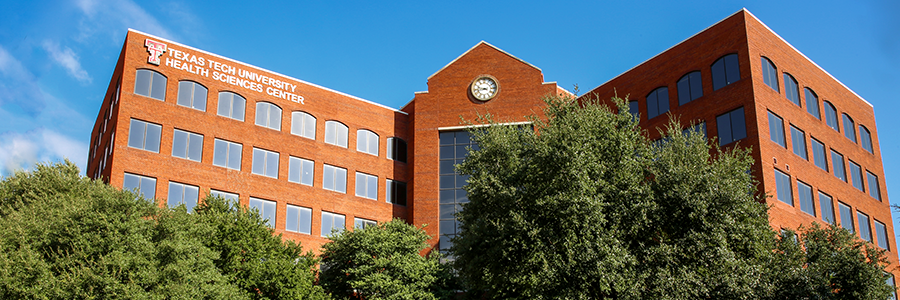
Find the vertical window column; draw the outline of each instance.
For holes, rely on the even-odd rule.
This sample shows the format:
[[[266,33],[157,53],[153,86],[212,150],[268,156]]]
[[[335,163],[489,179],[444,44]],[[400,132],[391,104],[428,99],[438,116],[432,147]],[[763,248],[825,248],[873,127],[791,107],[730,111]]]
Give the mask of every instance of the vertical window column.
[[[459,223],[455,215],[458,211],[462,211],[462,205],[469,202],[464,188],[468,176],[456,174],[455,165],[463,162],[468,153],[467,146],[477,150],[477,145],[471,140],[468,132],[464,131],[455,132],[441,132],[439,138],[440,142],[439,185],[439,249],[444,252],[452,246],[450,239],[459,232]]]

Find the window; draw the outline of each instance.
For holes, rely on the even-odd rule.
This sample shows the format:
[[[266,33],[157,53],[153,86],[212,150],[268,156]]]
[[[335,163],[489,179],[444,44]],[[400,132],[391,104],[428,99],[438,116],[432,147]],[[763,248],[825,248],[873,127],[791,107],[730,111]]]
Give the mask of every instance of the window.
[[[344,231],[345,227],[345,216],[338,214],[322,211],[321,236],[326,237],[331,236],[332,232],[337,233]]]
[[[224,167],[236,170],[241,170],[241,157],[242,145],[228,141],[217,139],[215,139],[213,165]]]
[[[167,80],[165,76],[155,71],[144,69],[139,69],[136,73],[134,93],[139,95],[146,96],[159,100],[165,101],[166,86]]]
[[[703,96],[701,75],[700,71],[694,71],[683,76],[677,83],[678,96],[679,100],[679,105],[683,105],[700,97]]]
[[[257,102],[256,107],[256,113],[255,124],[261,126],[280,131],[281,127],[281,118],[282,110],[277,106],[271,103],[265,102]]]
[[[791,126],[791,131],[792,145],[793,153],[801,157],[806,160],[808,159],[805,134],[803,131],[792,125]]]
[[[860,237],[865,241],[872,242],[871,229],[869,223],[869,219],[867,215],[861,212],[857,211],[857,218],[859,230]]]
[[[790,176],[778,170],[775,170],[776,189],[777,199],[789,205],[793,206],[792,191]]]
[[[315,140],[316,122],[316,118],[309,114],[305,112],[296,111],[292,112],[291,133],[299,136]]]
[[[871,138],[871,134],[868,129],[864,126],[860,124],[858,127],[859,128],[860,142],[860,143],[865,150],[871,153],[874,153],[873,148],[872,140]]]
[[[639,121],[640,120],[639,113],[639,102],[637,101],[630,101],[628,102],[629,108],[629,112],[632,116],[635,121]]]
[[[877,246],[888,251],[889,249],[888,237],[885,225],[877,220],[873,220],[875,225],[875,231],[877,242]]]
[[[329,190],[338,192],[342,193],[346,193],[346,183],[347,173],[346,169],[341,168],[325,164],[323,168],[323,187],[325,190]]]
[[[786,144],[784,132],[783,119],[769,111],[768,116],[769,127],[770,139],[777,144],[781,146],[786,148]]]
[[[161,126],[156,124],[150,123],[135,119],[131,119],[128,144],[129,147],[145,150],[158,153],[159,152],[161,133]]]
[[[804,88],[806,101],[807,112],[812,115],[817,119],[821,119],[819,107],[818,97],[816,95],[812,90],[808,88]]]
[[[363,229],[372,226],[376,226],[377,222],[376,221],[359,218],[354,218],[354,228],[357,229]]]
[[[249,209],[256,209],[259,214],[260,218],[267,223],[270,228],[275,228],[276,216],[276,202],[252,197],[250,197],[249,202]]]
[[[130,190],[148,200],[152,201],[155,197],[156,179],[154,178],[138,175],[127,173],[125,173],[123,181],[123,190]]]
[[[221,191],[215,190],[211,190],[209,194],[215,197],[220,197],[224,199],[229,201],[233,201],[235,204],[239,202],[239,198],[237,194]]]
[[[407,186],[405,182],[395,181],[387,178],[386,185],[386,202],[401,205],[406,205]]]
[[[278,178],[279,153],[253,147],[252,173],[255,174],[274,178]]]
[[[452,246],[450,239],[458,233],[458,221],[455,215],[458,211],[461,211],[464,204],[469,202],[466,192],[463,188],[469,176],[457,174],[454,167],[457,164],[462,162],[468,154],[467,147],[477,151],[478,145],[470,139],[470,134],[465,131],[446,131],[439,134],[440,153],[439,174],[439,235],[439,249],[444,252]]]
[[[865,191],[865,187],[863,182],[863,178],[861,168],[858,164],[852,161],[849,161],[849,166],[851,181],[852,185],[856,188],[861,191]]]
[[[377,200],[377,188],[378,190],[377,176],[370,175],[364,173],[356,172],[356,183],[355,181],[356,188],[355,192],[356,196],[370,199]]]
[[[849,231],[850,232],[854,232],[852,217],[852,212],[850,207],[844,203],[838,202],[841,225],[841,227]]]
[[[761,57],[762,70],[764,82],[767,85],[777,92],[780,92],[778,82],[777,73],[777,69],[771,61],[765,57]]]
[[[288,181],[305,185],[312,186],[313,184],[314,170],[314,166],[313,161],[295,157],[291,156],[289,158],[289,176]]]
[[[199,197],[199,187],[196,186],[173,182],[169,182],[169,188],[167,201],[168,207],[173,208],[181,204],[185,205],[188,212],[192,212],[195,206],[197,205]]]
[[[855,131],[855,125],[853,120],[845,112],[843,115],[842,113],[844,134],[847,138],[855,143],[857,142]]]
[[[392,137],[387,139],[387,155],[388,159],[390,159],[406,163],[407,161],[407,145],[405,141],[396,137]]]
[[[707,137],[707,133],[706,126],[705,122],[701,122],[697,124],[684,129],[683,128],[682,134],[687,135],[697,133],[702,135],[705,139]]]
[[[208,91],[206,87],[198,83],[190,81],[180,81],[177,100],[177,104],[182,106],[189,107],[202,111],[206,110],[207,95]]]
[[[246,99],[239,95],[231,92],[219,92],[217,115],[226,117],[241,121],[244,121],[245,108],[246,104]]]
[[[895,283],[894,276],[889,274],[886,274],[887,279],[886,280],[886,284],[890,286],[892,291],[892,294],[890,298],[888,299],[894,300],[898,299],[897,298]]]
[[[373,132],[368,130],[361,129],[357,131],[357,151],[378,156],[378,150],[379,136]]]
[[[833,199],[828,195],[821,192],[818,193],[819,197],[820,207],[822,216],[822,220],[830,224],[835,224],[835,217],[833,207]]]
[[[711,69],[714,91],[737,81],[740,79],[740,74],[738,58],[738,54],[730,54],[722,57],[712,64]]]
[[[829,171],[827,163],[825,148],[823,144],[814,138],[810,138],[812,148],[814,164],[821,169],[827,172]]]
[[[832,163],[834,171],[835,176],[843,181],[847,182],[846,170],[844,165],[843,156],[839,153],[838,153],[833,150],[831,150]]]
[[[802,182],[798,181],[798,194],[800,205],[801,210],[813,216],[816,216],[814,205],[813,195],[812,188],[808,185]]]
[[[334,145],[346,148],[348,143],[348,130],[347,126],[336,121],[326,121],[325,143]]]
[[[746,138],[746,127],[743,107],[742,107],[719,116],[716,118],[719,144],[722,146],[744,138]]]
[[[785,90],[785,94],[786,98],[799,107],[802,105],[800,101],[798,85],[795,79],[791,75],[787,73],[783,73],[784,82],[786,91]]]
[[[648,112],[648,119],[651,119],[668,111],[669,109],[669,104],[668,91],[667,87],[660,87],[648,94],[646,98],[647,102]]]
[[[838,125],[837,112],[834,106],[828,101],[823,102],[825,112],[825,116],[826,124],[833,129],[839,132],[841,131]]]
[[[867,175],[869,195],[874,198],[880,201],[881,201],[880,192],[880,188],[878,180],[878,177],[874,174],[868,171],[867,170]]]
[[[203,136],[201,135],[177,129],[174,129],[172,151],[172,156],[183,158],[199,162],[201,161],[202,152]]]
[[[286,207],[285,229],[286,231],[297,232],[307,234],[311,234],[312,210],[309,208],[301,207],[288,204]]]

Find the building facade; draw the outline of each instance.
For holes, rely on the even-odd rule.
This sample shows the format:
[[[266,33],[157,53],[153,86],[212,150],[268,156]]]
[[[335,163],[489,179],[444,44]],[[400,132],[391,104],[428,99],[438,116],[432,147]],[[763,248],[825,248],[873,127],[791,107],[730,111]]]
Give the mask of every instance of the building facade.
[[[397,218],[425,227],[433,246],[446,249],[458,226],[453,214],[468,201],[462,188],[465,178],[454,173],[453,165],[463,159],[466,147],[472,147],[463,120],[473,120],[480,114],[490,113],[503,123],[521,123],[544,107],[542,97],[553,94],[572,95],[552,82],[545,82],[540,69],[482,41],[428,78],[428,91],[416,92],[411,102],[396,109],[130,29],[92,133],[87,174],[116,186],[135,190],[164,206],[187,205],[190,209],[207,194],[220,195],[259,210],[276,232],[316,251],[333,232]],[[629,94],[631,113],[636,114],[651,138],[659,138],[656,128],[667,124],[670,115],[677,116],[685,127],[696,125],[723,147],[751,147],[760,191],[769,193],[770,222],[774,229],[793,228],[813,222],[838,224],[887,251],[892,266],[897,266],[897,251],[872,106],[773,32],[744,9],[582,95],[606,99]]]

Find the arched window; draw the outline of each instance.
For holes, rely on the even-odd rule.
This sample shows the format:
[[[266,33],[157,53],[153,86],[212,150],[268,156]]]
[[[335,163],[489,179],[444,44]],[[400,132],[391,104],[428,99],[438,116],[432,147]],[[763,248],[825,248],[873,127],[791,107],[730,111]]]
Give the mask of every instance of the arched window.
[[[780,92],[778,84],[777,73],[777,69],[771,61],[765,57],[761,57],[761,61],[764,83],[770,87],[777,92]]]
[[[300,111],[292,112],[291,131],[292,134],[311,139],[315,140],[316,124],[316,118],[309,114],[305,112]]]
[[[863,148],[867,151],[871,153],[875,153],[873,151],[873,146],[871,137],[871,133],[869,131],[864,125],[860,124],[859,126],[860,142]]]
[[[851,117],[845,113],[843,113],[842,116],[844,133],[847,138],[855,143],[857,142],[855,131],[855,124]]]
[[[334,121],[326,121],[325,143],[334,145],[346,148],[348,143],[348,127],[340,122]]]
[[[740,79],[740,74],[738,58],[738,54],[729,54],[720,58],[712,64],[711,69],[714,90],[717,90],[721,88],[737,81]]]
[[[395,137],[387,138],[387,155],[388,159],[390,159],[402,162],[407,162],[407,145],[405,141],[399,138]]]
[[[255,124],[261,126],[269,128],[280,131],[281,125],[281,119],[282,109],[275,105],[271,103],[265,102],[257,102],[256,107],[256,117]]]
[[[839,132],[841,131],[838,124],[837,113],[835,107],[831,103],[827,101],[823,101],[823,108],[824,106],[826,124],[830,127]]]
[[[800,100],[799,95],[798,85],[796,81],[791,75],[787,73],[783,73],[784,83],[786,89],[785,94],[786,98],[799,107],[801,104]]]
[[[806,106],[808,113],[821,120],[819,105],[818,98],[812,90],[808,88],[804,88],[806,101]]]
[[[678,96],[679,100],[679,105],[683,105],[700,97],[703,95],[702,88],[701,71],[695,71],[687,74],[682,77],[677,83]]]
[[[206,109],[207,95],[208,91],[206,87],[198,83],[190,81],[180,81],[177,100],[177,104],[183,106],[190,107],[198,110],[205,111]]]
[[[377,156],[378,152],[379,136],[373,132],[368,130],[361,129],[357,131],[357,151],[370,154]]]
[[[219,92],[217,113],[218,115],[242,121],[244,121],[245,108],[246,102],[245,98],[237,94],[230,92]]]
[[[165,101],[166,85],[167,81],[166,77],[156,71],[145,69],[138,69],[136,73],[134,93],[140,95],[147,96],[158,100]]]
[[[648,112],[648,119],[651,119],[668,111],[669,110],[669,106],[668,87],[660,87],[648,94],[646,98],[647,102]]]

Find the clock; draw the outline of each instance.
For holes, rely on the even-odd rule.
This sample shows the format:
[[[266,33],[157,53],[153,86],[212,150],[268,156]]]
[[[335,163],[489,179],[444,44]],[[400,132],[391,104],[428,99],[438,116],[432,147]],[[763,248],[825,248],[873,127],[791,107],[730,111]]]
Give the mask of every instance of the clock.
[[[480,76],[472,82],[470,90],[473,97],[481,101],[487,101],[491,99],[496,96],[499,90],[499,87],[496,80],[490,76]]]

